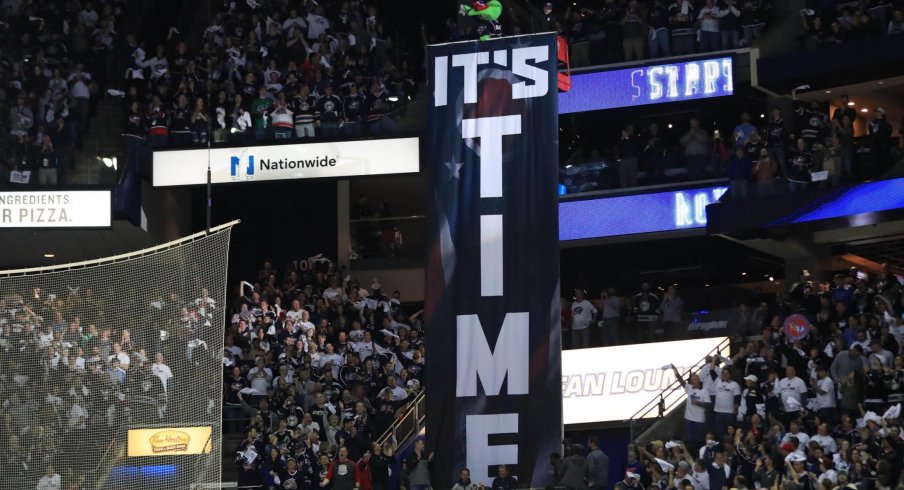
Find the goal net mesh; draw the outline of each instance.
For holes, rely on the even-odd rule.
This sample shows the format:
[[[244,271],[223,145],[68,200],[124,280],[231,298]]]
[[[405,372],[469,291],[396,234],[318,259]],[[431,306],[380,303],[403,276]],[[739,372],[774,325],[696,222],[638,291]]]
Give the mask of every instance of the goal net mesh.
[[[55,268],[0,272],[0,442],[5,447],[0,456],[0,490],[47,489],[200,489],[220,480],[221,466],[224,317],[230,226],[161,246],[113,258]]]

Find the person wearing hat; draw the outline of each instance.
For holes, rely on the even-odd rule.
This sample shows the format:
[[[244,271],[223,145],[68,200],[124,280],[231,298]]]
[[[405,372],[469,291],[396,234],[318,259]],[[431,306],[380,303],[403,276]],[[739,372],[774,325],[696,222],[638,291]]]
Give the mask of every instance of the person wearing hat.
[[[753,374],[749,374],[743,378],[745,383],[745,387],[741,395],[741,403],[739,409],[739,418],[748,422],[755,413],[765,417],[765,399],[760,389],[757,376]]]

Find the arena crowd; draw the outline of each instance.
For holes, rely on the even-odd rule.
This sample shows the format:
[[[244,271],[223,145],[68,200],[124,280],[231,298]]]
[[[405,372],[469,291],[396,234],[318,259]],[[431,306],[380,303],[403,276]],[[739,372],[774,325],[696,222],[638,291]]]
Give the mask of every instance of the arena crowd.
[[[226,338],[225,424],[233,431],[242,431],[244,437],[236,451],[236,462],[239,467],[239,488],[356,488],[388,488],[396,441],[379,439],[396,419],[397,414],[424,389],[425,349],[420,312],[408,312],[401,303],[398,290],[387,296],[376,278],[365,288],[357,278],[342,277],[331,263],[319,258],[311,262],[316,267],[305,269],[296,263],[278,271],[267,261],[254,283],[242,281]],[[422,452],[417,458],[405,462],[405,477],[412,485],[425,475],[428,456]]]

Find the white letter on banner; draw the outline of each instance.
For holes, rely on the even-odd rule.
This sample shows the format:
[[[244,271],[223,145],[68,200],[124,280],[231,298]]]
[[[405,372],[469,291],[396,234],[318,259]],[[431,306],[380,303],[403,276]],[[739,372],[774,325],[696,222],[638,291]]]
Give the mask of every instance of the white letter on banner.
[[[531,65],[527,64],[526,60],[533,60],[538,63],[547,61],[549,58],[549,48],[546,46],[536,46],[532,47],[517,48],[512,51],[512,72],[516,75],[533,81],[533,85],[527,86],[526,82],[520,82],[513,84],[512,91],[513,99],[517,99],[541,97],[545,96],[548,92],[548,72],[544,70]]]
[[[491,482],[488,473],[488,467],[492,465],[518,464],[518,445],[500,445],[492,446],[487,443],[490,434],[506,434],[518,432],[518,413],[509,413],[507,414],[479,415],[467,415],[466,420],[466,463],[471,472],[472,481],[489,486]]]
[[[480,215],[480,248],[481,256],[480,260],[481,278],[481,297],[503,296],[503,246],[504,242],[503,231],[503,215]]]
[[[508,378],[507,395],[526,395],[529,390],[529,312],[516,312],[506,314],[496,342],[495,353],[490,350],[483,328],[477,315],[457,315],[457,356],[456,397],[477,396],[477,381],[478,375],[486,396],[496,396],[500,394],[503,381]]]
[[[489,52],[479,52],[473,53],[457,54],[452,56],[452,66],[457,67],[462,67],[464,70],[463,82],[464,86],[464,104],[471,104],[477,102],[477,68],[478,64],[487,64],[489,61]]]
[[[435,107],[445,106],[447,104],[448,86],[448,56],[439,56],[434,59],[434,83],[435,89],[434,93]]]
[[[489,117],[462,120],[462,135],[463,139],[480,138],[480,198],[502,197],[502,136],[521,134],[521,115]]]

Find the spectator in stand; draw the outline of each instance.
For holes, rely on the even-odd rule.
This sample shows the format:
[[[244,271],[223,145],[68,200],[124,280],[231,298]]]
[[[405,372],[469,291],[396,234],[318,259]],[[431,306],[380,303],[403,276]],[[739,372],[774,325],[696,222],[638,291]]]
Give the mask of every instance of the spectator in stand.
[[[659,309],[662,315],[660,329],[657,329],[657,334],[659,338],[674,338],[680,329],[685,326],[683,321],[684,307],[684,302],[675,285],[669,285],[664,295]]]
[[[279,140],[290,140],[295,133],[294,128],[294,119],[293,114],[285,100],[285,94],[280,91],[273,105],[273,111],[271,115],[274,139]]]
[[[88,124],[90,97],[90,90],[89,86],[92,80],[91,74],[84,71],[84,64],[77,63],[73,71],[68,78],[68,83],[70,92],[73,102],[73,108],[77,123],[77,130],[81,138],[88,132]]]
[[[789,174],[789,170],[787,166],[786,151],[789,135],[789,130],[787,125],[782,116],[782,109],[776,106],[772,110],[772,119],[769,124],[766,138],[769,157],[777,164],[781,172],[781,177],[787,178]]]
[[[470,470],[466,468],[462,468],[459,473],[459,478],[452,487],[452,490],[479,490],[482,486],[470,480]]]
[[[586,299],[584,290],[577,288],[575,291],[574,301],[571,305],[572,321],[572,348],[586,348],[590,346],[590,336],[591,330],[590,325],[598,310],[590,301]]]
[[[193,145],[202,145],[207,144],[209,137],[209,116],[206,109],[204,99],[200,97],[195,100],[194,108],[191,115],[191,140]]]
[[[637,0],[631,0],[628,4],[624,17],[621,21],[624,55],[625,61],[640,60],[644,59],[644,40],[651,28],[645,24],[638,12],[638,4]]]
[[[343,119],[342,110],[342,102],[340,98],[333,93],[333,84],[327,83],[324,88],[324,93],[318,102],[315,115],[322,136],[328,138],[333,138],[339,135]]]
[[[870,150],[877,165],[884,165],[888,162],[892,129],[886,118],[884,108],[880,107],[874,110],[874,117],[868,126],[868,131],[870,139]]]
[[[405,460],[404,469],[408,475],[409,487],[412,490],[428,490],[430,486],[430,473],[433,465],[434,453],[426,454],[423,439],[417,439],[414,444],[414,448],[412,454]]]
[[[669,6],[667,0],[654,0],[652,5],[649,9],[647,20],[649,27],[649,44],[650,58],[671,57],[670,34],[670,23]]]
[[[721,9],[715,4],[715,0],[705,0],[705,5],[698,11],[697,18],[700,23],[700,29],[699,33],[700,39],[700,49],[704,52],[716,51],[721,49],[721,40],[720,25]]]
[[[260,87],[257,92],[258,97],[251,102],[249,111],[252,118],[253,133],[255,141],[260,142],[266,141],[269,137],[268,127],[270,127],[271,109],[272,111],[273,101],[269,93],[265,87]]]
[[[292,98],[291,106],[294,116],[295,133],[298,138],[310,138],[315,136],[315,127],[317,99],[311,95],[307,84],[301,85],[299,93]]]
[[[56,186],[58,182],[58,171],[59,161],[50,136],[45,134],[42,139],[41,146],[37,157],[38,175],[38,184],[42,186]]]
[[[769,154],[769,150],[763,147],[760,151],[760,157],[753,166],[753,175],[756,182],[756,196],[770,196],[775,194],[775,180],[778,175],[778,166]]]
[[[497,477],[492,482],[489,490],[514,490],[518,488],[518,481],[515,476],[511,475],[507,465],[499,465],[497,472]]]
[[[904,33],[904,10],[901,8],[896,8],[893,13],[893,16],[891,20],[889,20],[888,25],[886,31],[887,35],[893,35],[900,34]]]
[[[724,434],[730,425],[735,425],[741,400],[741,390],[739,385],[731,379],[732,374],[730,369],[723,369],[719,380],[713,383],[715,393],[713,398],[715,430],[717,434]]]
[[[740,43],[741,11],[736,4],[740,4],[740,1],[732,0],[725,0],[723,9],[719,11],[720,21],[719,30],[720,28],[722,42],[721,47],[722,50],[730,50],[740,48]]]
[[[729,188],[730,196],[733,201],[744,200],[749,197],[749,183],[753,175],[753,162],[748,158],[748,154],[743,146],[736,146],[734,153],[729,161],[728,168]]]
[[[592,489],[602,489],[608,487],[610,459],[599,447],[598,440],[595,436],[588,439],[588,446],[590,450],[587,456],[587,461],[590,467],[590,475],[588,479],[588,487]]]
[[[840,149],[841,174],[846,180],[851,181],[854,179],[854,172],[853,163],[855,151],[854,144],[854,131],[853,122],[855,119],[845,112],[840,118],[833,120],[833,130],[834,136],[838,141]],[[835,111],[837,116],[839,111]]]
[[[622,298],[617,295],[617,291],[612,287],[607,290],[602,291],[600,300],[601,306],[601,325],[603,346],[611,346],[620,344],[620,335],[622,312],[624,305]]]
[[[184,94],[180,94],[173,109],[169,132],[169,139],[168,144],[174,147],[181,148],[188,146],[191,142],[192,124],[192,110],[189,106],[188,97]]]
[[[587,482],[592,480],[594,475],[590,463],[582,454],[582,448],[576,445],[569,448],[569,456],[562,461],[558,468],[558,487],[579,490],[588,488]],[[500,486],[499,488],[506,490],[513,490],[517,487],[514,485],[510,486]],[[493,489],[498,488],[494,482]]]
[[[687,443],[692,445],[692,449],[703,445],[705,433],[706,411],[711,404],[711,400],[708,392],[703,387],[700,376],[696,374],[689,375],[689,379],[685,380],[675,366],[671,365],[673,371],[676,379],[685,390],[687,397],[685,404],[685,412],[684,416],[685,420],[684,439]]]
[[[368,111],[368,129],[370,133],[374,135],[392,133],[396,133],[398,129],[390,114],[391,102],[382,82],[375,77],[372,82],[370,91],[367,95]]]
[[[640,142],[635,132],[633,125],[629,124],[621,131],[621,135],[616,148],[616,154],[619,161],[618,163],[619,181],[622,188],[637,187],[638,160],[640,155]]]
[[[343,133],[351,137],[362,136],[365,118],[367,115],[367,109],[368,103],[366,97],[358,92],[357,84],[351,81],[348,85],[349,94],[346,97],[343,103],[343,110],[344,120]]]
[[[153,148],[162,148],[167,146],[169,142],[169,112],[163,104],[159,96],[154,96],[153,100],[148,111],[147,117],[149,129],[148,138],[149,145]]]
[[[735,127],[733,131],[733,138],[735,146],[741,145],[742,146],[747,144],[749,136],[753,133],[757,131],[757,127],[750,123],[751,118],[748,112],[743,112],[741,115],[741,122],[737,125]]]
[[[670,20],[672,25],[672,50],[674,55],[685,55],[694,52],[696,36],[688,35],[693,33],[693,26],[698,17],[693,3],[689,0],[674,0],[669,7]],[[690,31],[689,33],[681,31]]]
[[[695,117],[690,119],[690,128],[681,138],[681,142],[687,161],[689,176],[696,181],[703,177],[706,167],[706,159],[708,154],[710,141],[708,134],[701,128],[699,119]]]
[[[791,165],[789,177],[790,191],[805,190],[811,181],[810,171],[812,171],[814,162],[813,155],[809,148],[808,141],[803,137],[797,138],[797,145],[791,156]]]

